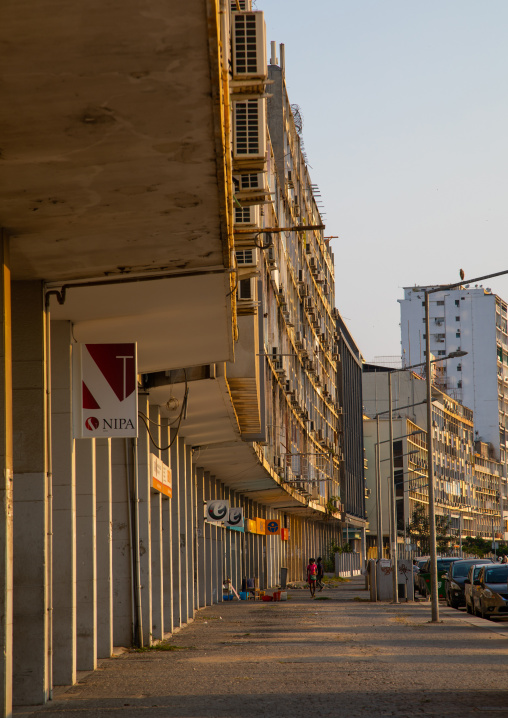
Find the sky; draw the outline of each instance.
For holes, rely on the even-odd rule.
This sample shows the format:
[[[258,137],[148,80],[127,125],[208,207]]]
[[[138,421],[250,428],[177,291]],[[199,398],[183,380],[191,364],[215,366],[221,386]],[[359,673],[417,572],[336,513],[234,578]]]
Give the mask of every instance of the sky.
[[[307,0],[254,0],[253,8],[265,11],[268,51],[272,40],[285,45],[286,80],[290,102],[299,104],[304,121],[302,134],[313,182],[319,185],[324,205],[326,235],[339,235],[331,244],[335,255],[336,304],[366,360],[400,355],[400,300],[405,286],[456,282],[463,267],[467,279],[508,269],[508,0],[322,0],[318,3]],[[508,302],[508,276],[481,282]]]

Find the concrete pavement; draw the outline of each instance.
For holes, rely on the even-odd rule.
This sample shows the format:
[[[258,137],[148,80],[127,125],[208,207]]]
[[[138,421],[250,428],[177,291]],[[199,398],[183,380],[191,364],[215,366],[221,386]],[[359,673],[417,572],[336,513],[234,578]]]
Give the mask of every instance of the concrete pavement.
[[[99,670],[83,677],[78,685],[56,694],[55,700],[40,710],[17,709],[19,715],[41,718],[60,718],[65,715],[85,718],[153,716],[157,718],[215,718],[271,715],[284,717],[333,716],[360,718],[387,716],[452,716],[457,717],[508,716],[508,697],[506,675],[508,648],[508,624],[494,624],[442,606],[441,624],[430,624],[430,603],[392,605],[368,602],[362,579],[323,591],[313,602],[305,590],[290,590],[290,601],[277,603],[230,602],[200,610],[193,622],[168,640],[172,650],[129,651],[101,663]]]

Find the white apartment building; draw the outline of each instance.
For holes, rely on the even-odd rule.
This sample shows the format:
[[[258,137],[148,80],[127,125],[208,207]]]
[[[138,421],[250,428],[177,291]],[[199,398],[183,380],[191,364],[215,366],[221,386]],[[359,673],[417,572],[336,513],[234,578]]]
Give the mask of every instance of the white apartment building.
[[[468,352],[466,356],[444,362],[439,366],[437,383],[445,392],[464,405],[472,408],[474,413],[474,439],[491,445],[492,456],[505,465],[508,434],[508,359],[507,304],[487,287],[466,285],[455,289],[448,289],[430,295],[430,350],[437,359],[457,350]],[[399,300],[401,307],[401,346],[403,367],[425,361],[424,286],[404,287],[404,299]]]

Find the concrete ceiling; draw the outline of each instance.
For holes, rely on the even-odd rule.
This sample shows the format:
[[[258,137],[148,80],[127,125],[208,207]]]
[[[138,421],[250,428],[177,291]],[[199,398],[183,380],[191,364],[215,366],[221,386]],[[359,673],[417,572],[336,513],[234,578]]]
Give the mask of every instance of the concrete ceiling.
[[[11,238],[12,279],[60,282],[101,277],[113,278],[133,273],[204,271],[229,268],[222,147],[220,143],[221,112],[212,92],[219,85],[214,17],[208,17],[208,0],[88,0],[6,0],[0,4],[0,24],[2,100],[0,107],[0,182],[2,189],[0,224]],[[196,291],[207,303],[205,314],[216,313],[211,328],[220,337],[221,349],[192,359],[190,350],[176,365],[232,359],[230,277],[216,278],[212,292],[189,279],[185,290],[169,291],[167,312],[159,305],[158,329],[144,349],[145,355],[152,351],[163,326],[165,338],[154,362],[143,360],[143,365],[160,367],[170,339],[177,346],[181,324],[187,321],[190,331],[199,331],[195,305],[187,302]],[[63,313],[54,313],[82,324],[75,329],[83,338],[118,335],[132,342],[139,334],[139,320],[146,307],[147,331],[155,308],[146,284],[137,294],[131,326],[126,311],[113,332],[117,314],[112,314],[102,292],[96,288],[71,292]]]

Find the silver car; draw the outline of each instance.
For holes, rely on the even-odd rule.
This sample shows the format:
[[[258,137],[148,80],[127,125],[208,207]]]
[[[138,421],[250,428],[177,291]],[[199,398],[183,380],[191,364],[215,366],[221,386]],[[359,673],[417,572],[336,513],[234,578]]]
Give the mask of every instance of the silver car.
[[[474,585],[474,581],[478,578],[480,571],[484,565],[493,565],[492,561],[486,561],[483,563],[479,563],[470,567],[467,577],[464,583],[464,590],[466,609],[467,613],[471,614],[475,613],[474,604],[474,596],[478,594],[480,587]]]
[[[490,565],[482,566],[477,579],[473,581],[473,609],[475,614],[479,615],[483,618],[504,617],[508,617],[508,564],[504,565]]]

